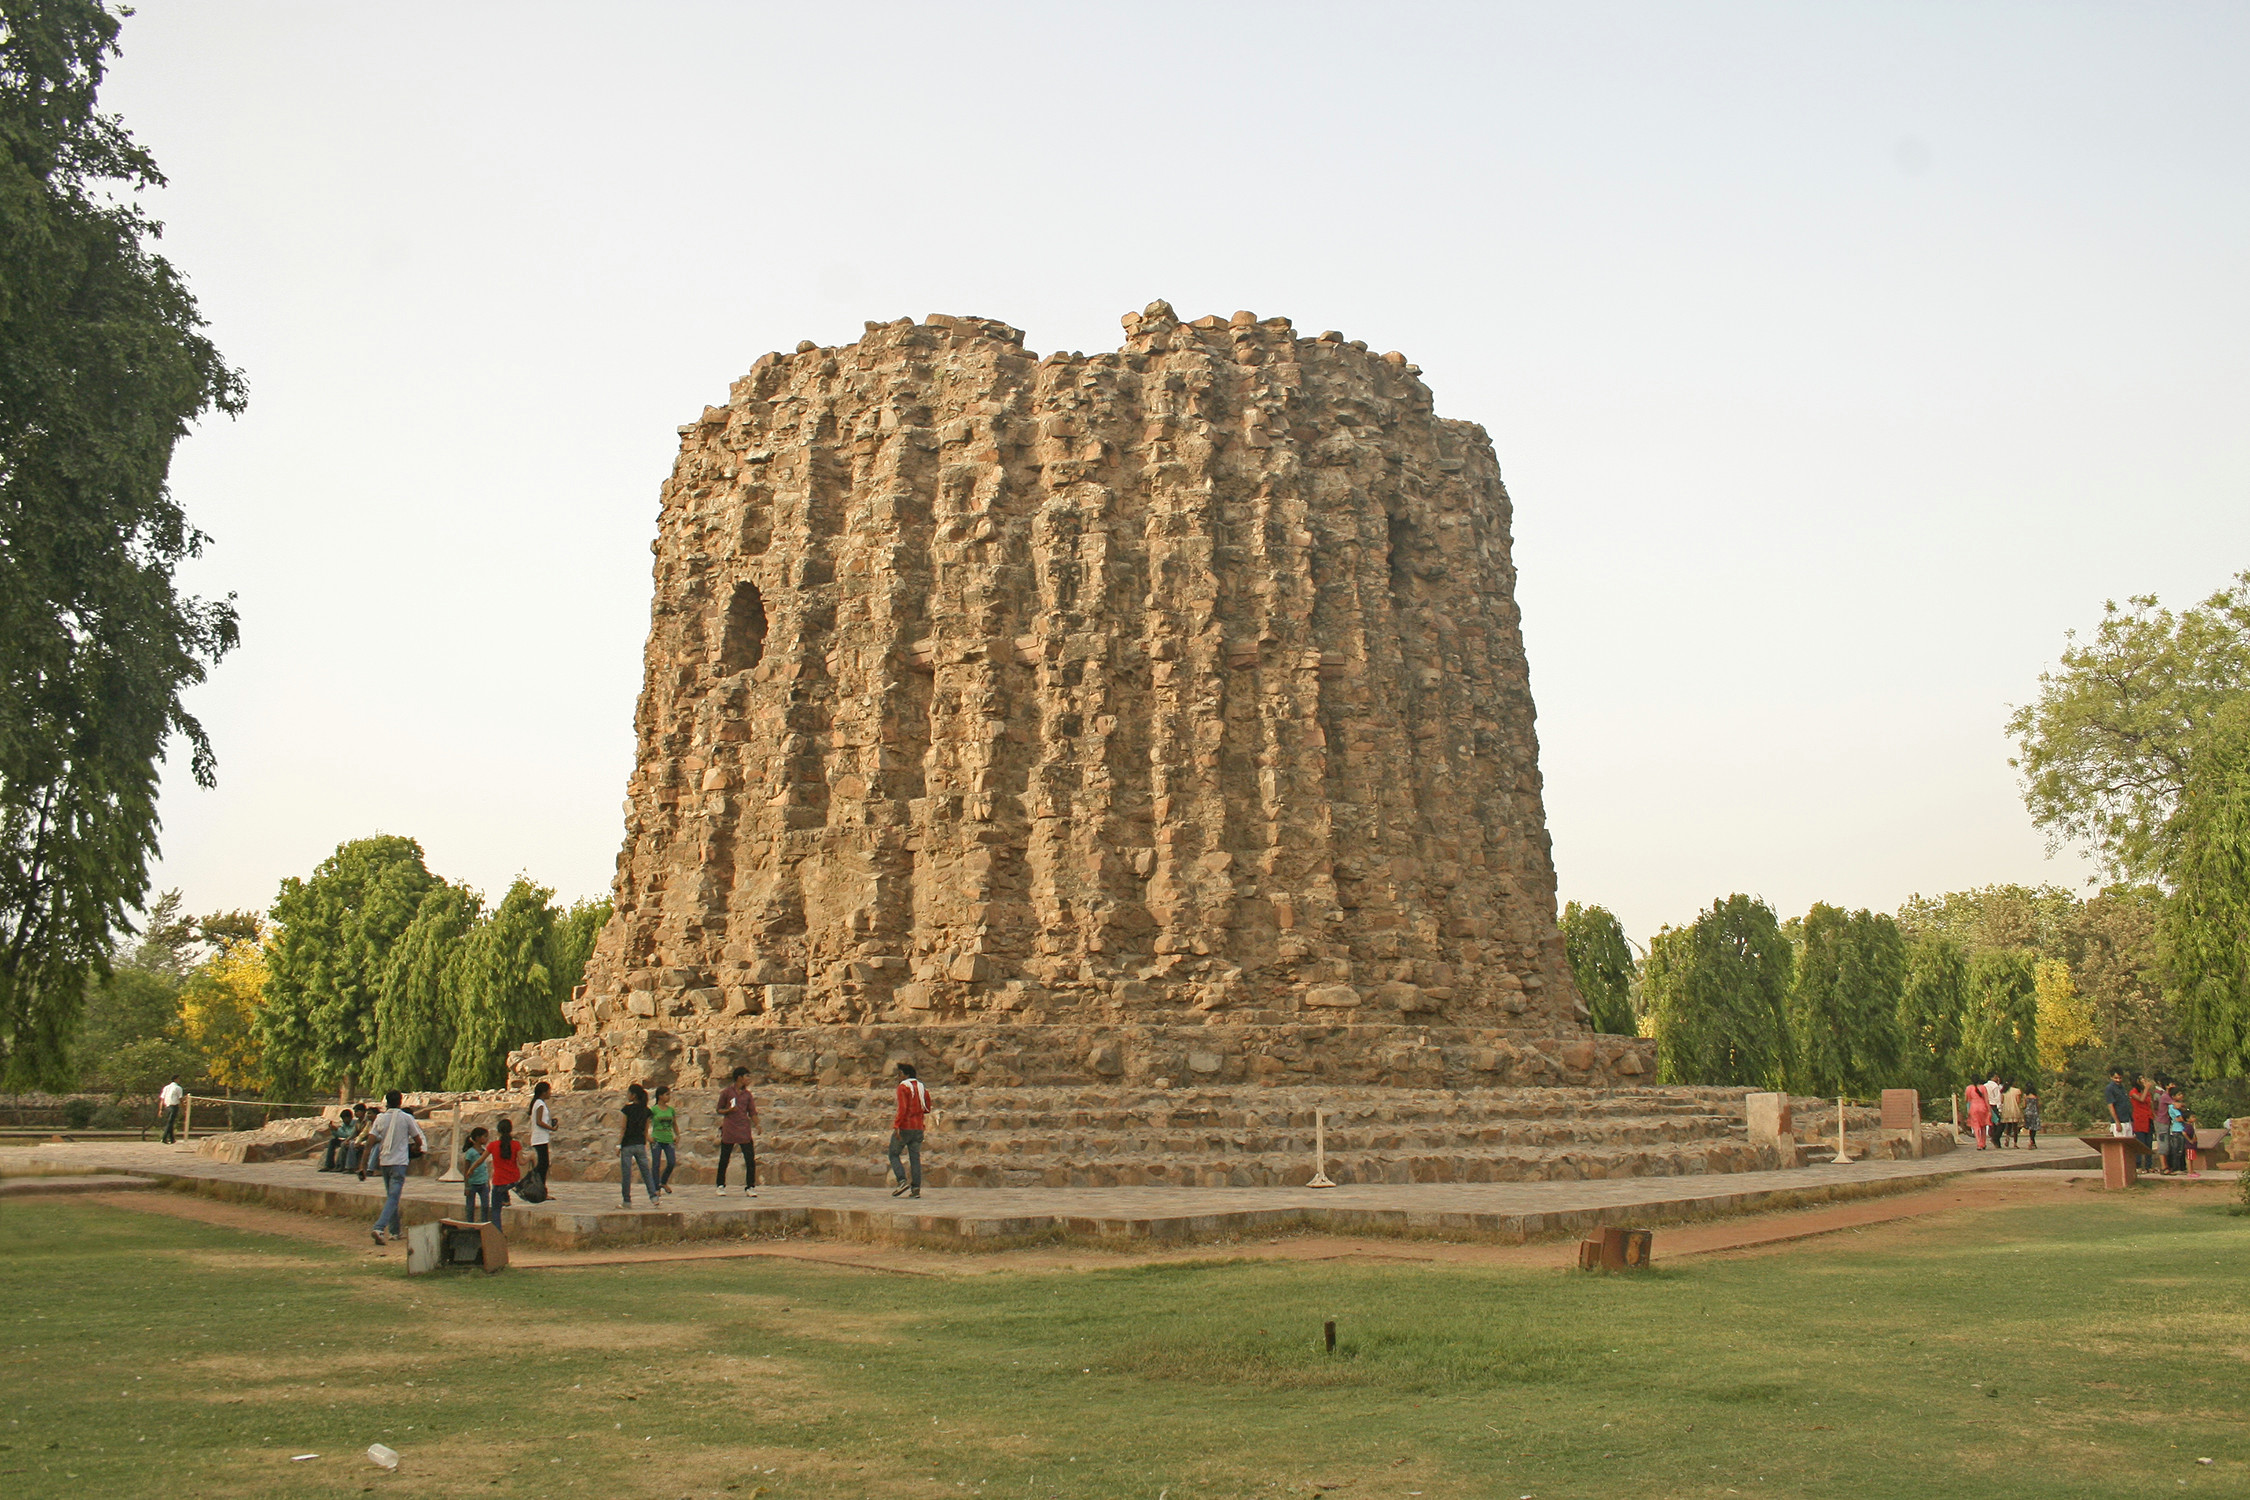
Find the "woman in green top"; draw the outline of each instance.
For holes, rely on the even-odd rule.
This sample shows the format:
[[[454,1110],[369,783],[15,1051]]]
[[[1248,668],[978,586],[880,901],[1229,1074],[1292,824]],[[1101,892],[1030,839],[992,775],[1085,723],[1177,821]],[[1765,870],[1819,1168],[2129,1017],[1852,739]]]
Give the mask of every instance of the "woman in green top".
[[[677,1162],[676,1149],[676,1111],[669,1102],[669,1086],[659,1086],[655,1092],[649,1130],[650,1143],[656,1160],[660,1165],[656,1190],[661,1193],[671,1193],[668,1183]]]

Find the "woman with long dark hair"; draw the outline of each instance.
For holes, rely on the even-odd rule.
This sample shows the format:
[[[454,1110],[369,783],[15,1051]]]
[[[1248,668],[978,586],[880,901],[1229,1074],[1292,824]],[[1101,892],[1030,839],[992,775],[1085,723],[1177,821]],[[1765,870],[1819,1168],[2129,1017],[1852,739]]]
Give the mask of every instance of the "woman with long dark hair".
[[[622,1204],[630,1208],[634,1167],[638,1165],[652,1207],[658,1202],[660,1196],[654,1175],[648,1140],[648,1129],[651,1116],[647,1090],[638,1082],[628,1088],[628,1101],[622,1108],[623,1127],[619,1147]]]

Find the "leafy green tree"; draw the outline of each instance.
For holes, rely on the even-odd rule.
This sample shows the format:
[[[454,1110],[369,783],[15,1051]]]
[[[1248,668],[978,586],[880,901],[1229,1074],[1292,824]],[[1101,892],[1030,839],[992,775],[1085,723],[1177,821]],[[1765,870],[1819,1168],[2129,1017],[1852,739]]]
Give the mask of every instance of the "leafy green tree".
[[[270,978],[258,1021],[266,1073],[273,1087],[287,1096],[316,1087],[341,1084],[348,1093],[375,1049],[375,1006],[392,948],[417,914],[424,894],[437,882],[424,863],[421,846],[410,838],[379,835],[343,844],[306,880],[286,879],[271,913],[279,929],[269,949]]]
[[[2067,645],[2057,670],[2041,676],[2038,700],[2015,711],[2007,727],[2018,742],[2024,796],[2036,822],[2056,842],[2081,839],[2092,847],[2108,869],[2127,878],[2146,879],[2162,873],[2164,831],[2187,782],[2192,743],[2223,703],[2241,694],[2250,679],[2250,570],[2204,601],[2175,615],[2150,596],[2133,596],[2124,608],[2108,602],[2091,642]]]
[[[613,904],[609,898],[577,901],[558,917],[554,929],[552,956],[549,962],[560,1002],[566,1002],[583,979],[585,969],[599,935],[612,914]]]
[[[1851,913],[1817,902],[1802,923],[1802,950],[1797,954],[1789,1010],[1796,1060],[1796,1086],[1800,1091],[1825,1096],[1870,1093],[1895,1082],[1906,1050],[1899,1014],[1907,979],[1906,943],[1895,920],[1866,910]]]
[[[1985,952],[1971,959],[1968,972],[1968,998],[1960,1054],[1968,1073],[1980,1078],[1995,1071],[2007,1082],[2039,1077],[2035,957],[2028,949]]]
[[[2250,1075],[2250,696],[2243,696],[2219,713],[2191,755],[2189,773],[2171,828],[2169,867],[2175,888],[2163,925],[2164,949],[2199,1076],[2236,1078]]]
[[[558,914],[551,904],[553,892],[519,876],[499,906],[469,934],[459,969],[458,1027],[445,1086],[456,1091],[494,1088],[505,1082],[505,1054],[513,1048],[568,1032],[560,1009],[565,996],[551,967]]]
[[[1904,1045],[1903,1060],[1907,1077],[1925,1099],[1941,1098],[1951,1090],[1964,1065],[1958,1060],[1967,1008],[1969,959],[1960,945],[1949,937],[1933,933],[1911,938],[1906,947],[1906,976],[1898,1010]]]
[[[1912,896],[1901,908],[1896,918],[1907,937],[1942,936],[1970,955],[2002,949],[2030,948],[2048,957],[2064,957],[2070,931],[2079,914],[2080,902],[2069,890],[2053,885],[1996,884],[1934,897]]]
[[[213,784],[213,749],[180,695],[237,643],[234,605],[180,595],[173,574],[206,543],[171,497],[166,480],[174,447],[201,415],[242,410],[244,385],[203,335],[197,306],[174,268],[151,248],[161,229],[133,201],[138,191],[164,182],[151,156],[95,104],[121,20],[97,0],[12,0],[0,10],[0,1085],[62,1081],[88,981],[108,973],[113,939],[147,892],[149,858],[158,850],[158,764],[172,735],[185,740],[195,781]]]
[[[1786,1010],[1792,975],[1792,951],[1771,908],[1758,899],[1737,893],[1715,904],[1686,929],[1665,928],[1652,942],[1644,971],[1644,997],[1657,1035],[1660,1076],[1663,1082],[1779,1087],[1790,1074],[1792,1053]]]
[[[375,1007],[376,1045],[365,1082],[369,1091],[434,1089],[443,1085],[454,1049],[462,998],[462,972],[470,935],[476,925],[482,899],[464,887],[441,881],[425,890],[413,920],[390,950]]]
[[[1631,998],[1636,964],[1631,947],[1618,920],[1606,907],[1567,903],[1560,923],[1568,961],[1589,1009],[1593,1030],[1603,1033],[1633,1035],[1638,1031]]]

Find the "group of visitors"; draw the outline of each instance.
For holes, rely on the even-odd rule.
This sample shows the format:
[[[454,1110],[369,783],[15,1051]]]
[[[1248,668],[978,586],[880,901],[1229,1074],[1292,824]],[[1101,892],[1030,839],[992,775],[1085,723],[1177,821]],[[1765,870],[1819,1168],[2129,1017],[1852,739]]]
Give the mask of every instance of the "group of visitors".
[[[2129,1086],[2123,1069],[2113,1068],[2103,1095],[2113,1135],[2129,1135],[2143,1147],[2138,1163],[2139,1170],[2158,1170],[2163,1175],[2201,1175],[2196,1116],[2176,1084],[2170,1078],[2152,1078],[2144,1074]]]
[[[619,1144],[621,1206],[631,1208],[636,1171],[652,1205],[675,1192],[669,1184],[677,1164],[677,1117],[667,1086],[658,1086],[652,1096],[644,1084],[629,1085],[626,1102],[618,1112],[622,1122]],[[931,1100],[913,1065],[900,1062],[888,1156],[894,1196],[920,1197],[922,1184],[921,1151]],[[748,1082],[748,1068],[736,1067],[716,1100],[719,1128],[716,1196],[728,1195],[727,1179],[734,1155],[743,1157],[743,1196],[757,1197],[755,1131],[760,1112]]]
[[[1996,1071],[1983,1082],[1971,1082],[1964,1090],[1965,1107],[1977,1150],[2020,1148],[2028,1137],[2029,1149],[2037,1149],[2037,1138],[2041,1125],[2041,1105],[2036,1089],[2002,1080]]]
[[[529,1197],[544,1199],[554,1127],[550,1083],[535,1084],[529,1111],[529,1144],[517,1140],[513,1119],[502,1115],[494,1129],[473,1128],[460,1152],[466,1221],[491,1222],[536,1179]],[[344,1110],[331,1127],[319,1171],[354,1173],[362,1180],[379,1171],[386,1181],[385,1205],[370,1233],[378,1246],[400,1232],[400,1199],[411,1164],[429,1148],[423,1127],[393,1089],[380,1110],[365,1102]],[[618,1146],[622,1206],[631,1207],[636,1172],[652,1205],[675,1192],[670,1183],[678,1164],[679,1121],[669,1087],[634,1083],[618,1113],[622,1123]],[[760,1111],[745,1068],[737,1067],[718,1096],[717,1196],[726,1196],[734,1157],[742,1157],[742,1195],[757,1197],[756,1130]],[[894,1196],[921,1197],[921,1151],[932,1098],[911,1064],[900,1063],[888,1157]]]

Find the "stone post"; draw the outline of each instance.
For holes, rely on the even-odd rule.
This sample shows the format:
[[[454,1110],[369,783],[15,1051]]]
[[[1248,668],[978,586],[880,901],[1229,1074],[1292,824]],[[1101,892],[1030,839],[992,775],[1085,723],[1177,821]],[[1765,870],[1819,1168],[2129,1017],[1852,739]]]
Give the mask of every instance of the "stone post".
[[[1775,1147],[1781,1154],[1785,1165],[1795,1165],[1797,1142],[1789,1096],[1780,1092],[1755,1092],[1746,1095],[1744,1101],[1746,1123],[1751,1144]]]
[[[1919,1092],[1912,1089],[1886,1089],[1881,1092],[1881,1132],[1883,1140],[1903,1142],[1908,1158],[1920,1159],[1923,1155]]]

